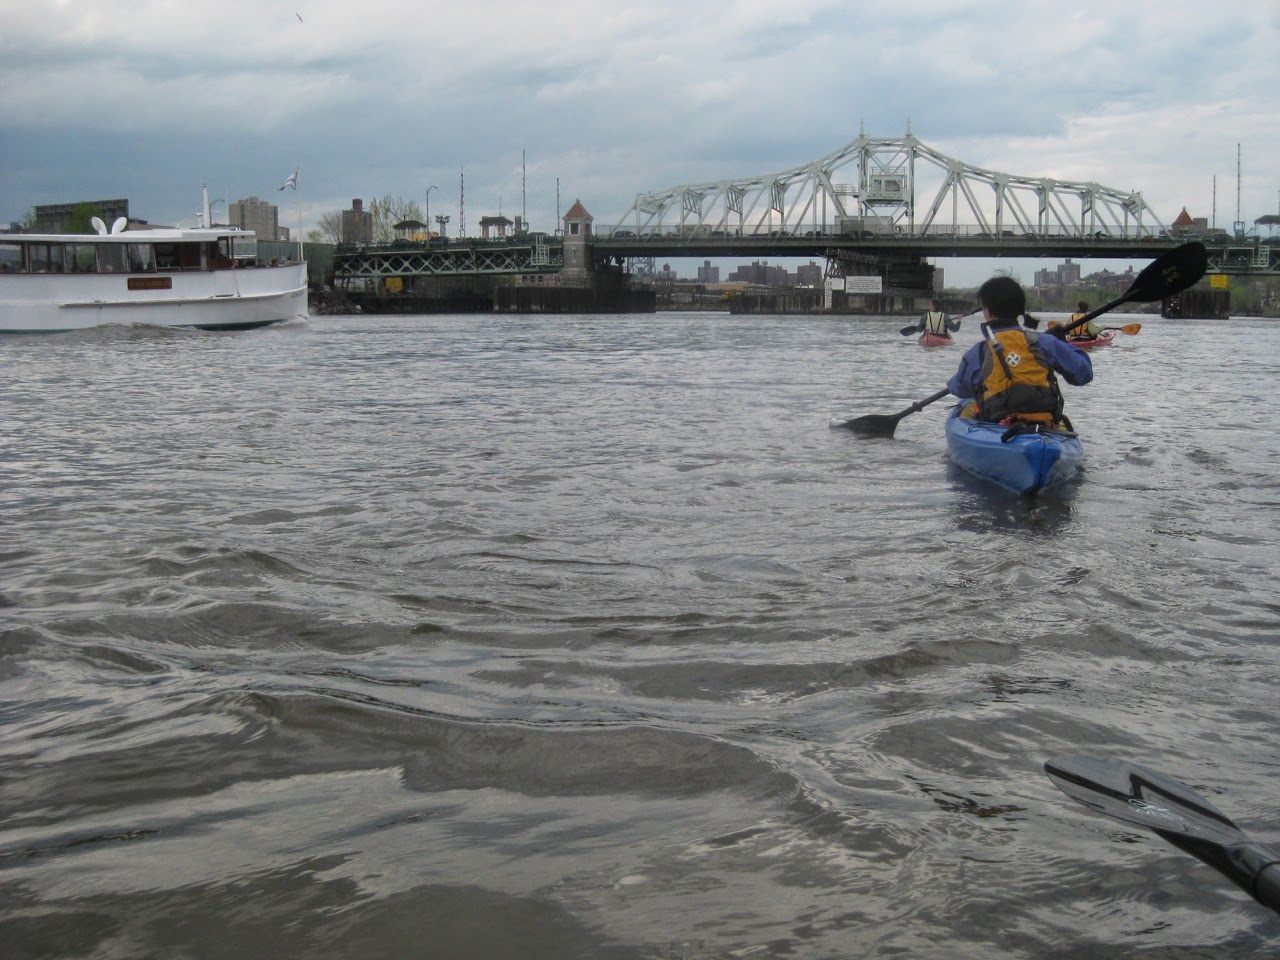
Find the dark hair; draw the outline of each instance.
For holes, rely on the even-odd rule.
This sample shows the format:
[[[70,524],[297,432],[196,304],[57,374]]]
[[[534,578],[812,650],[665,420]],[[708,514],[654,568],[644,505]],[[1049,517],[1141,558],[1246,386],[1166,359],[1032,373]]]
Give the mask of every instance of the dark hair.
[[[989,279],[978,289],[978,298],[983,307],[989,310],[999,320],[1016,320],[1025,313],[1026,305],[1025,293],[1020,285],[1009,276],[997,276]]]
[[[935,310],[940,309],[940,303],[938,299],[935,298],[928,301],[930,308]]]
[[[1081,312],[1087,312],[1089,309],[1089,305],[1087,301],[1080,300],[1077,305],[1077,310]]]

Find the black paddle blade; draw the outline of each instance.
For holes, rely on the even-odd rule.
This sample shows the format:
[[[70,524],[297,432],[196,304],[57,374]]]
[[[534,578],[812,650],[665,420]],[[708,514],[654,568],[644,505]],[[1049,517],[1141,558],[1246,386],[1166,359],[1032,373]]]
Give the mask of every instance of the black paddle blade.
[[[830,426],[845,428],[863,436],[892,437],[899,421],[910,414],[918,412],[927,406],[948,395],[950,389],[945,387],[929,397],[913,403],[910,407],[893,415],[867,415],[842,422],[831,421]]]
[[[877,415],[873,414],[859,417],[841,422],[833,421],[830,426],[849,430],[863,436],[892,438],[897,426],[902,418],[903,414],[889,415]]]
[[[1114,818],[1153,830],[1200,837],[1225,845],[1247,842],[1247,837],[1224,815],[1186,785],[1164,775],[1124,761],[1084,757],[1068,757],[1047,761],[1045,767],[1046,773],[1059,789],[1082,804]]]
[[[1126,300],[1145,302],[1160,300],[1186,289],[1201,280],[1207,268],[1207,251],[1203,243],[1196,240],[1183,244],[1164,254],[1144,268],[1126,293]]]
[[[1253,841],[1219,810],[1185,784],[1154,771],[1125,761],[1083,757],[1054,758],[1044,764],[1047,775],[1062,791],[1085,806],[1124,822],[1144,827],[1217,870],[1264,905],[1280,911],[1280,853]]]
[[[918,332],[918,326],[913,324],[914,325],[906,326],[900,329],[900,334],[903,336],[907,336]]]
[[[1139,274],[1126,292],[1119,297],[1087,313],[1073,322],[1053,328],[1048,332],[1064,340],[1072,330],[1083,325],[1122,304],[1130,301],[1147,302],[1162,300],[1193,285],[1202,278],[1207,268],[1207,249],[1198,241],[1191,241],[1168,251],[1149,264]]]

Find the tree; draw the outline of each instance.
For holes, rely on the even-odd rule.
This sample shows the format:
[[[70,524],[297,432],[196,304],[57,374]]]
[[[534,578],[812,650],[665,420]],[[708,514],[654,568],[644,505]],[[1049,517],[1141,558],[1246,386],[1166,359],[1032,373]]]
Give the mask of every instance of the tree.
[[[313,242],[323,242],[337,244],[342,242],[342,211],[330,211],[321,215],[316,222],[316,227],[312,232],[317,236]]]
[[[92,234],[96,232],[91,223],[91,219],[96,216],[102,218],[101,208],[92,203],[82,202],[74,207],[63,232],[70,234]]]
[[[395,239],[394,224],[409,219],[423,220],[424,216],[422,209],[416,202],[392,196],[388,194],[379,199],[374,199],[371,206],[373,233],[373,242],[378,243],[388,243]]]

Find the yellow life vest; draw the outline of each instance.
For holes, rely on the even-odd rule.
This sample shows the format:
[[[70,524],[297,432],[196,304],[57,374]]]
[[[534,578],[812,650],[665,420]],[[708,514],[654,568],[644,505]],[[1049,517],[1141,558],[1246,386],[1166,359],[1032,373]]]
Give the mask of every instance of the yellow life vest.
[[[980,372],[980,381],[975,398],[979,418],[997,422],[1010,418],[1020,421],[1052,424],[1062,418],[1063,402],[1057,380],[1047,359],[1038,344],[1039,334],[1016,326],[996,329],[986,329],[987,341]]]
[[[1100,323],[1095,319],[1087,323],[1073,329],[1068,335],[1068,339],[1085,339],[1089,340],[1096,339],[1103,329]],[[1071,316],[1069,323],[1077,321],[1087,314],[1083,312],[1077,312]]]

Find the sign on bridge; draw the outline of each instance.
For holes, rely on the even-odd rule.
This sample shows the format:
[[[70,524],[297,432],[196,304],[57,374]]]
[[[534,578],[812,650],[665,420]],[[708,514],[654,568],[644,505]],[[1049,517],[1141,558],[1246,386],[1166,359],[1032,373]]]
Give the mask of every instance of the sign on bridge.
[[[878,294],[883,292],[883,277],[877,276],[858,276],[845,278],[845,292],[855,294]]]

